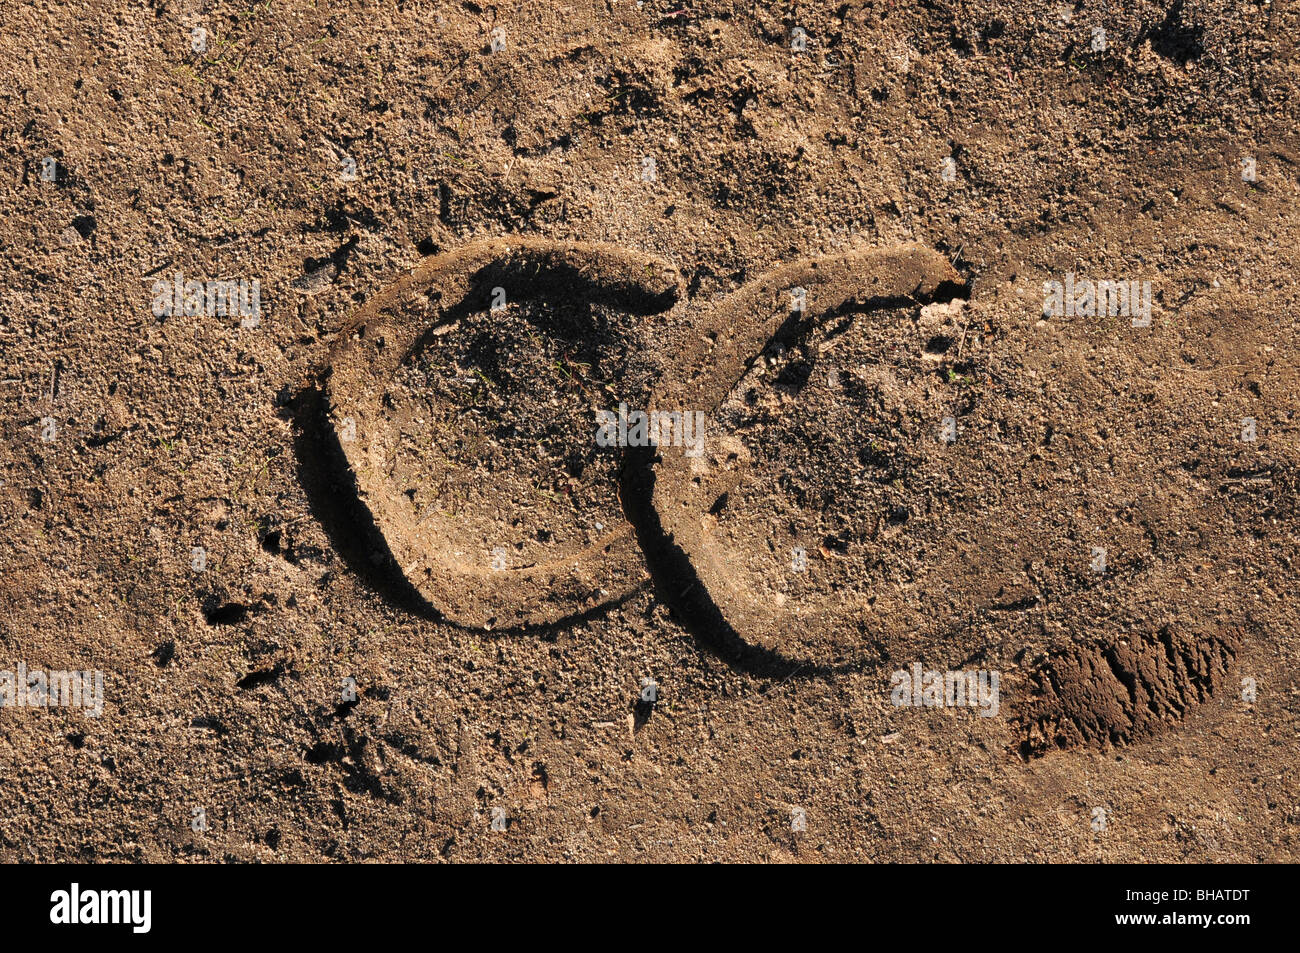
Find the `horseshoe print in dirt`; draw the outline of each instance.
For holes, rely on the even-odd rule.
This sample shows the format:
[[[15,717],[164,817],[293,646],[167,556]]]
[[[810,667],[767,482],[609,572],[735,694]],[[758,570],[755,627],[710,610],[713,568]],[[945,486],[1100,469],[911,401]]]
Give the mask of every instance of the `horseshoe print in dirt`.
[[[881,310],[909,307],[959,292],[962,279],[944,256],[919,244],[847,253],[793,263],[768,273],[719,303],[700,323],[699,334],[706,343],[656,396],[655,407],[704,412],[710,426],[703,455],[690,456],[679,448],[663,447],[654,475],[653,506],[661,532],[690,565],[690,586],[696,586],[729,631],[750,647],[779,658],[820,667],[876,657],[864,636],[868,593],[841,590],[789,593],[788,583],[802,567],[787,565],[792,557],[786,547],[769,545],[752,534],[755,521],[747,516],[736,521],[739,533],[729,534],[726,511],[730,497],[753,477],[751,449],[729,429],[728,397],[771,342],[792,338],[812,324],[861,311],[852,321],[873,321]]]
[[[479,242],[429,260],[367,304],[344,330],[332,354],[328,387],[329,415],[361,498],[405,577],[428,603],[450,621],[474,626],[517,627],[554,623],[622,597],[645,580],[644,564],[619,506],[612,472],[603,472],[591,446],[590,404],[602,401],[600,378],[626,373],[633,353],[620,328],[619,315],[660,311],[675,302],[680,284],[675,268],[659,259],[617,247],[517,239]]]

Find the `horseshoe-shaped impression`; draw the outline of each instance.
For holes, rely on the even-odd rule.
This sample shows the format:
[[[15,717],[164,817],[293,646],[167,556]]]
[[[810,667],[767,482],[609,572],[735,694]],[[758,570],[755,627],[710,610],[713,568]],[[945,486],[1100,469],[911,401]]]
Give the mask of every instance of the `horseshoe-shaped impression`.
[[[626,312],[645,314],[664,310],[676,302],[682,281],[674,266],[656,257],[609,245],[558,242],[535,238],[480,241],[428,260],[371,300],[355,314],[334,345],[327,384],[328,412],[358,492],[398,566],[415,590],[444,618],[462,625],[511,628],[552,624],[620,599],[641,584],[646,576],[644,562],[627,521],[555,558],[513,568],[493,567],[482,552],[457,552],[449,540],[422,523],[413,499],[390,476],[402,436],[385,423],[383,412],[396,374],[436,331],[469,314],[491,309],[493,287],[505,278],[512,303],[584,300]]]
[[[681,448],[660,446],[651,502],[658,519],[661,539],[673,551],[678,569],[689,567],[693,606],[717,617],[748,647],[761,649],[781,659],[821,666],[855,662],[868,614],[865,593],[836,592],[812,605],[754,589],[741,581],[747,561],[768,556],[726,547],[715,515],[729,493],[746,480],[749,455],[739,440],[711,431],[703,454],[688,455]],[[703,412],[706,420],[715,421],[721,406],[747,369],[770,341],[781,336],[783,327],[847,309],[861,311],[954,296],[965,282],[942,254],[915,244],[845,253],[797,262],[769,272],[720,302],[703,318],[698,333],[711,343],[679,370],[655,399],[654,406]],[[792,296],[797,294],[800,306],[792,307]]]

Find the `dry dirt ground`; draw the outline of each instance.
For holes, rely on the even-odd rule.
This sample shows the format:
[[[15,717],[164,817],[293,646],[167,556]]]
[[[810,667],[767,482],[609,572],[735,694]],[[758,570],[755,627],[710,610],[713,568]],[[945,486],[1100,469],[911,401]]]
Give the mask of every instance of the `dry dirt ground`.
[[[1296,613],[1291,598],[1300,538],[1297,382],[1299,13],[1294,2],[863,2],[751,5],[719,0],[556,2],[5,2],[0,17],[0,670],[102,670],[103,712],[0,706],[0,859],[126,861],[1295,861],[1300,853]],[[711,411],[707,479],[733,467],[740,481],[699,512],[672,498],[668,459],[593,447],[594,409],[652,402],[690,363],[714,368],[719,314],[745,335],[764,317],[734,304],[774,269],[909,244],[935,251],[961,278],[934,293],[832,303],[793,313]],[[332,382],[353,315],[408,271],[482,241],[515,238],[609,245],[665,264],[681,280],[655,300],[602,300],[605,272],[560,275],[540,298],[490,309],[490,287],[528,280],[530,264],[502,256],[471,276],[468,303],[395,372],[359,440],[389,440],[392,466],[350,471]],[[632,573],[574,596],[575,614],[498,589],[498,576],[600,546]],[[999,674],[999,709],[895,706],[890,673],[913,666]],[[1150,281],[1150,326],[1114,314],[1043,314],[1045,281]],[[154,281],[258,281],[259,317],[156,312]],[[443,580],[392,561],[412,546],[459,561]],[[369,479],[392,490],[390,538],[373,525]]]

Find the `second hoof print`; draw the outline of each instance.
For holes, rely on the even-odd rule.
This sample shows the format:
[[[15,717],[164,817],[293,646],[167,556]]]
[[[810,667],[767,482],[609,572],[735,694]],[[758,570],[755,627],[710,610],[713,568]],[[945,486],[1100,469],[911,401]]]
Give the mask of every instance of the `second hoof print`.
[[[917,311],[928,302],[949,300],[963,292],[963,280],[943,255],[916,244],[822,257],[782,266],[741,288],[704,315],[697,334],[703,345],[666,378],[653,406],[683,413],[702,412],[708,424],[702,450],[660,445],[654,469],[652,501],[660,541],[696,615],[722,632],[724,640],[779,664],[800,663],[813,670],[879,662],[887,620],[873,607],[876,588],[870,542],[880,501],[866,498],[875,456],[885,461],[903,441],[921,439],[899,412],[921,394],[926,368],[916,354],[913,380],[881,381],[900,328],[913,328]],[[885,391],[893,395],[890,407],[873,405]]]

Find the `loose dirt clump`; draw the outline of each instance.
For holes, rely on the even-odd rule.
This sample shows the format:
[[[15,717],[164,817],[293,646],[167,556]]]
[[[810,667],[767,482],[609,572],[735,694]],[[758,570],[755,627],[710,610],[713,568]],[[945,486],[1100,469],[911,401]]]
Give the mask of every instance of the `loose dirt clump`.
[[[1166,625],[1156,632],[1137,634],[1112,643],[1070,647],[1048,656],[1030,675],[1031,695],[1019,717],[1024,733],[1021,752],[1036,757],[1052,748],[1123,745],[1157,733],[1182,720],[1196,705],[1206,702],[1228,681],[1227,675],[1241,645],[1238,633],[1184,632]]]

